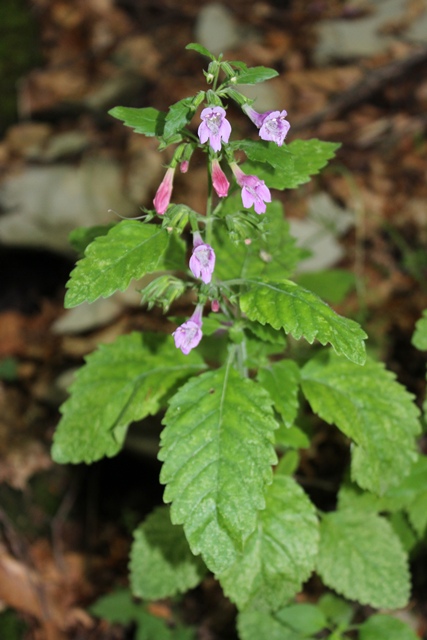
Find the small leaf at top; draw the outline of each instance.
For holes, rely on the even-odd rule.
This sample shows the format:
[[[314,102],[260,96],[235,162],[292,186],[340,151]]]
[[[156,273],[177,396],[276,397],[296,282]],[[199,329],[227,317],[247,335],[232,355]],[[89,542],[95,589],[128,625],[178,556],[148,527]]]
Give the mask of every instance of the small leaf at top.
[[[329,513],[322,518],[320,529],[320,541],[317,570],[325,584],[347,598],[378,608],[394,609],[403,607],[407,604],[410,588],[410,581],[407,556],[404,552],[399,540],[385,518],[377,515],[358,511],[344,510]]]
[[[103,457],[116,455],[122,447],[128,425],[132,422],[157,413],[164,397],[175,384],[204,369],[204,365],[195,351],[186,356],[175,348],[170,338],[163,341],[152,336],[134,333],[119,337],[112,345],[101,345],[98,350],[87,357],[85,365],[79,370],[71,387],[71,396],[61,407],[62,416],[54,436],[52,456],[55,461],[61,463],[90,463]]]
[[[170,107],[166,117],[165,125],[163,134],[165,138],[169,138],[186,126],[193,116],[195,111],[193,107],[193,97],[188,97],[177,102]]]
[[[258,511],[265,506],[264,487],[272,481],[272,465],[277,461],[273,446],[275,423],[269,397],[262,387],[252,380],[243,378],[229,365],[189,380],[170,401],[170,406],[164,418],[166,427],[162,433],[159,458],[164,462],[161,473],[161,482],[167,485],[164,496],[165,502],[172,502],[171,513],[172,522],[184,525],[185,533],[194,554],[201,554],[209,569],[215,572],[223,571],[233,560],[256,525]]]
[[[419,411],[413,400],[413,396],[395,380],[394,374],[384,369],[383,365],[370,360],[362,367],[356,367],[351,363],[330,354],[328,358],[321,354],[308,362],[301,371],[302,389],[314,412],[327,422],[334,424],[349,437],[353,439],[356,445],[352,450],[352,462],[351,467],[352,477],[362,488],[382,494],[390,487],[399,483],[409,472],[416,457],[415,436],[421,431],[418,419]]]
[[[364,344],[367,335],[356,322],[338,315],[330,307],[314,294],[287,280],[277,283],[248,279],[246,284],[247,288],[241,296],[241,309],[252,320],[256,320],[262,324],[268,323],[276,329],[282,328],[297,340],[303,337],[311,344],[316,339],[322,344],[330,343],[337,354],[341,355],[358,364],[363,364],[366,358]]]
[[[189,50],[193,50],[211,59],[211,60],[215,60],[215,58],[208,49],[197,43],[190,43],[186,45],[185,49]]]
[[[76,306],[86,301],[90,303],[100,297],[108,297],[117,290],[124,291],[129,285],[131,279],[137,279],[156,270],[169,242],[169,233],[155,225],[141,223],[135,220],[125,220],[112,227],[107,235],[97,237],[87,248],[84,257],[78,261],[67,284],[68,289],[65,299],[65,307],[70,308]]]
[[[254,84],[266,81],[275,77],[279,75],[277,71],[274,69],[261,66],[255,67],[250,67],[245,70],[240,72],[236,76],[235,84]]]
[[[173,525],[170,520],[169,508],[163,506],[155,509],[135,531],[130,557],[130,581],[133,594],[144,599],[153,600],[170,597],[196,587],[203,579],[206,569],[200,558],[195,557],[191,552],[181,526]]]
[[[240,608],[275,610],[282,606],[297,593],[314,568],[318,545],[318,522],[314,506],[294,479],[276,470],[273,482],[266,491],[266,508],[259,513],[257,528],[247,541],[243,550],[229,567],[217,576],[225,593]]]
[[[123,121],[124,125],[133,128],[136,133],[144,134],[148,137],[159,137],[163,135],[166,117],[166,113],[160,111],[152,107],[142,108],[135,108],[118,106],[112,109],[108,113],[112,116]]]

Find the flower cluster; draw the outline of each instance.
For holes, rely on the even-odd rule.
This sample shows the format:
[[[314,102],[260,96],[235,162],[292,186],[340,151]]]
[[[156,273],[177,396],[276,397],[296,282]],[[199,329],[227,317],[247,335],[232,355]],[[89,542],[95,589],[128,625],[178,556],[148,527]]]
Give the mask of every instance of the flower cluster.
[[[231,126],[226,117],[226,111],[222,106],[209,105],[200,112],[201,123],[198,128],[198,136],[201,144],[209,143],[209,157],[212,186],[219,199],[228,196],[230,183],[220,164],[220,158],[216,155],[222,151],[222,146],[228,144],[231,133]],[[229,148],[226,147],[225,155],[232,173],[241,190],[242,205],[247,209],[253,206],[256,214],[266,213],[267,203],[271,203],[271,193],[264,181],[256,176],[246,174],[233,159]],[[258,113],[247,104],[243,104],[242,109],[259,130],[260,139],[270,141],[282,146],[290,127],[286,111],[268,111],[264,113]],[[203,240],[201,234],[193,228],[193,248],[189,263],[189,267],[194,277],[200,279],[205,285],[210,283],[214,272],[216,256],[213,248]],[[202,319],[203,305],[200,301],[191,317],[174,331],[173,335],[176,347],[186,355],[199,344],[202,337]],[[181,172],[186,173],[188,168],[190,154],[176,154],[156,192],[153,202],[157,214],[162,215],[166,212],[170,203],[176,166],[179,162]],[[215,299],[212,303],[212,311],[219,311],[219,302]]]

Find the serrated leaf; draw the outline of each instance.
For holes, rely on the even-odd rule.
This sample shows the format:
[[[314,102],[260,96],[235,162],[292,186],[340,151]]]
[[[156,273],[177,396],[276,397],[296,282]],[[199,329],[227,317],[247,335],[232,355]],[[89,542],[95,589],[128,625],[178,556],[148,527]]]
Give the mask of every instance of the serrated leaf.
[[[201,582],[205,573],[206,569],[201,560],[193,555],[190,550],[182,528],[171,524],[169,509],[165,507],[159,507],[148,516],[142,525],[135,530],[133,543],[130,556],[130,578],[132,593],[136,596],[150,600],[155,600],[176,595],[193,588]]]
[[[341,355],[358,364],[363,364],[365,360],[364,340],[367,336],[356,322],[338,315],[330,307],[314,294],[287,280],[277,283],[254,280],[247,280],[247,289],[241,296],[240,301],[242,310],[251,320],[255,320],[263,324],[268,323],[276,329],[282,328],[297,340],[304,337],[311,345],[315,338],[322,344],[330,343],[337,354]]]
[[[293,478],[276,472],[273,483],[267,488],[265,509],[259,513],[257,528],[247,541],[243,551],[227,569],[217,576],[227,596],[241,608],[246,607],[267,610],[276,610],[297,593],[314,568],[318,542],[318,523],[314,506],[304,492]]]
[[[327,514],[323,517],[320,527],[320,540],[317,570],[325,584],[346,597],[377,608],[387,608],[391,609],[403,607],[407,604],[410,588],[410,581],[407,558],[398,539],[388,522],[383,518],[375,514],[344,510]]]
[[[423,316],[417,321],[415,331],[412,338],[412,343],[417,349],[422,351],[427,350],[427,310],[423,310]]]
[[[185,49],[189,50],[193,50],[213,60],[216,58],[210,52],[210,51],[201,45],[197,43],[188,43],[190,44],[186,45]]]
[[[317,139],[310,140],[296,140],[287,145],[287,151],[290,152],[291,158],[285,157],[283,167],[275,167],[251,160],[247,161],[242,165],[242,169],[247,173],[252,173],[263,179],[270,188],[276,188],[281,190],[295,188],[309,181],[311,177],[316,174],[327,165],[330,159],[334,157],[336,151],[341,144],[321,141]]]
[[[243,71],[239,72],[236,76],[235,84],[243,85],[244,84],[253,84],[260,83],[278,76],[278,72],[274,69],[261,66],[251,67]]]
[[[106,234],[118,223],[114,222],[106,225],[98,225],[90,227],[78,227],[71,232],[68,237],[70,244],[74,250],[83,255],[88,245],[94,241],[96,237]]]
[[[271,363],[266,367],[260,368],[258,374],[258,380],[268,392],[273,401],[275,409],[281,416],[286,427],[292,427],[299,407],[298,398],[299,384],[300,380],[299,369],[295,362],[290,360],[282,360],[282,361]]]
[[[123,121],[124,125],[133,128],[135,132],[151,137],[155,136],[159,137],[163,135],[166,117],[166,113],[160,111],[152,107],[142,108],[134,108],[118,106],[112,109],[108,113],[112,116]]]
[[[385,370],[382,364],[368,360],[364,367],[358,367],[331,354],[329,358],[324,358],[323,354],[308,362],[301,371],[302,389],[314,412],[327,422],[334,424],[349,437],[353,439],[357,446],[352,449],[352,478],[363,488],[382,495],[390,486],[398,484],[402,477],[408,473],[416,457],[414,437],[421,431],[418,419],[419,411],[413,401],[413,396],[395,380],[394,374]]]
[[[193,107],[193,97],[188,97],[177,102],[170,107],[167,115],[165,121],[164,131],[163,134],[165,138],[169,138],[186,126],[193,116],[195,111]]]
[[[71,396],[61,407],[62,417],[55,433],[52,454],[55,461],[61,463],[90,463],[105,456],[115,456],[122,447],[128,425],[132,422],[157,413],[163,398],[176,383],[205,368],[195,351],[186,356],[175,348],[170,339],[162,341],[133,333],[118,338],[114,344],[100,346],[98,350],[87,357],[86,363],[79,371],[71,388]]]
[[[419,640],[419,637],[410,627],[400,620],[391,616],[383,614],[374,614],[359,627],[359,636],[360,640]]]
[[[284,622],[278,619],[276,615],[271,613],[253,610],[246,610],[238,614],[237,624],[240,640],[302,640],[301,635],[295,631]]]
[[[329,269],[324,271],[308,272],[299,274],[297,280],[297,284],[311,291],[323,299],[332,304],[337,304],[343,301],[346,296],[354,286],[355,282],[355,277],[353,273],[342,269]]]
[[[171,519],[175,524],[184,524],[185,533],[194,554],[201,553],[208,567],[215,572],[220,572],[231,563],[256,525],[258,510],[265,507],[264,487],[272,481],[271,465],[277,460],[273,447],[275,423],[268,394],[252,380],[242,377],[229,365],[194,378],[186,383],[171,400],[163,422],[167,425],[162,434],[159,458],[164,461],[160,481],[166,485],[164,502],[172,502]]]
[[[92,302],[100,297],[108,297],[117,290],[124,291],[132,279],[137,279],[156,270],[168,245],[169,237],[167,232],[155,225],[143,224],[134,220],[127,220],[121,222],[113,227],[106,236],[98,236],[87,248],[84,258],[78,261],[67,284],[68,290],[65,297],[65,307],[70,308],[78,305],[85,301]]]

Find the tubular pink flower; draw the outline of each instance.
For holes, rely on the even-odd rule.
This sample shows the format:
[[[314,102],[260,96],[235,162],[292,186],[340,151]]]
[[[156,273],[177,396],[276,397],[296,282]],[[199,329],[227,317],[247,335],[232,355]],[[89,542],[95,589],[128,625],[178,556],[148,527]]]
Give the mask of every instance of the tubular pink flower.
[[[212,276],[214,270],[216,257],[214,251],[210,245],[203,243],[202,239],[199,233],[194,233],[193,250],[189,263],[190,270],[192,271],[194,277],[201,278],[204,283],[207,284],[211,282]]]
[[[158,215],[163,215],[167,209],[169,205],[171,197],[173,185],[173,180],[175,171],[175,167],[169,167],[161,183],[158,188],[155,196],[153,202],[156,211]]]
[[[199,126],[198,131],[200,141],[203,145],[208,140],[213,150],[217,152],[221,150],[221,140],[226,143],[228,142],[231,132],[231,126],[225,116],[226,112],[221,106],[206,107],[201,113],[202,122]]]
[[[290,128],[290,123],[286,120],[287,112],[286,110],[281,111],[268,111],[262,114],[257,113],[256,111],[247,105],[243,105],[242,109],[259,129],[259,134],[261,139],[275,142],[278,146],[282,146],[285,138]]]
[[[212,176],[213,186],[216,192],[219,197],[227,197],[230,184],[220,165],[218,160],[215,157],[212,161]]]
[[[192,316],[172,333],[175,343],[176,348],[180,348],[184,355],[188,355],[189,352],[198,345],[202,338],[202,315],[203,305],[197,305],[197,306]]]
[[[187,160],[183,160],[180,164],[180,170],[183,174],[187,173],[189,166],[189,161]]]
[[[237,164],[233,162],[230,166],[236,178],[237,182],[242,188],[241,196],[243,205],[246,208],[250,208],[253,204],[256,213],[259,214],[265,213],[266,209],[266,203],[271,202],[271,195],[269,190],[264,181],[253,175],[247,175],[239,168]]]
[[[219,311],[220,307],[219,301],[216,299],[215,299],[211,301],[211,308],[212,312],[216,313]]]

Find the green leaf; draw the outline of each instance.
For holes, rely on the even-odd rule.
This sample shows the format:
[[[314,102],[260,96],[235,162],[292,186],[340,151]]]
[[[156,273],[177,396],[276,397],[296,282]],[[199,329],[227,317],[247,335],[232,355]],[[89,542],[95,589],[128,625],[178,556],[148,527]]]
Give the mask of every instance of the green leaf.
[[[405,552],[409,554],[414,548],[418,542],[418,539],[413,529],[408,520],[406,514],[401,511],[394,512],[387,517],[395,533],[399,539]]]
[[[292,274],[296,266],[301,260],[302,250],[296,246],[295,239],[290,235],[289,224],[284,220],[282,205],[278,201],[274,201],[267,206],[267,210],[262,219],[262,229],[263,233],[261,238],[252,240],[251,244],[247,245],[242,240],[237,244],[231,240],[229,231],[219,224],[215,226],[214,233],[216,240],[215,246],[216,258],[215,275],[221,280],[226,280],[251,276],[271,279],[288,277]],[[240,192],[228,198],[221,208],[221,214],[227,215],[230,210],[231,216],[242,207]]]
[[[172,630],[168,626],[166,621],[145,611],[143,611],[139,616],[137,620],[137,627],[135,636],[135,640],[174,640],[175,636]]]
[[[407,509],[409,520],[414,529],[420,538],[424,538],[427,531],[427,488],[423,488],[425,489],[408,505]]]
[[[71,396],[61,407],[62,417],[55,433],[52,454],[55,461],[61,463],[90,463],[105,456],[115,456],[122,447],[128,425],[132,422],[157,413],[166,394],[176,383],[205,368],[195,351],[186,356],[175,348],[170,339],[162,342],[151,337],[133,333],[118,338],[114,344],[100,346],[96,352],[88,356],[85,364],[79,371],[71,388]]]
[[[341,144],[321,141],[317,139],[310,140],[296,140],[287,145],[286,149],[289,153],[290,157],[284,156],[283,165],[269,166],[264,163],[249,160],[242,165],[242,169],[247,173],[252,173],[263,179],[270,188],[276,188],[281,190],[295,188],[309,181],[311,177],[316,174],[327,165],[330,159],[334,157],[336,151]]]
[[[103,596],[96,601],[89,609],[90,613],[95,616],[109,621],[110,622],[126,625],[139,617],[143,613],[143,609],[141,605],[133,601],[131,593],[128,589],[118,589],[113,592]]]
[[[290,627],[299,633],[304,638],[310,635],[318,633],[327,626],[327,621],[325,615],[319,607],[308,603],[298,603],[289,606],[277,612],[276,616],[280,621],[284,622]]]
[[[342,269],[329,269],[324,271],[310,272],[302,273],[298,275],[297,282],[299,285],[311,291],[323,299],[332,304],[337,304],[343,301],[346,296],[354,286],[355,282],[354,274]]]
[[[143,134],[148,137],[159,137],[163,135],[166,117],[166,113],[160,111],[152,107],[142,108],[134,108],[117,106],[108,112],[111,116],[123,121],[124,125],[133,128],[136,133]]]
[[[231,563],[247,538],[256,526],[258,510],[265,507],[264,487],[272,481],[271,465],[277,461],[273,446],[275,423],[268,393],[252,380],[243,378],[229,365],[194,378],[186,383],[171,400],[163,422],[167,425],[162,434],[159,458],[164,461],[161,473],[161,482],[167,485],[164,496],[165,502],[172,502],[171,519],[176,524],[183,524],[193,554],[201,553],[208,567],[214,572],[221,572]]]
[[[237,74],[236,77],[235,84],[243,85],[244,84],[253,84],[260,83],[278,76],[278,72],[273,69],[261,66],[251,67]]]
[[[298,400],[298,396],[300,377],[298,367],[294,361],[288,360],[271,363],[268,367],[261,368],[258,373],[258,380],[268,392],[273,401],[275,409],[281,416],[286,426],[289,427],[293,426],[299,405]]]
[[[206,569],[200,559],[194,556],[191,552],[181,527],[172,525],[170,520],[169,509],[165,507],[159,507],[148,516],[144,522],[134,533],[134,540],[131,551],[130,560],[130,578],[132,593],[136,596],[150,600],[155,600],[176,595],[193,588],[201,582],[205,573]]]
[[[195,111],[193,107],[193,97],[185,98],[177,102],[170,107],[165,122],[164,132],[163,134],[165,138],[169,138],[186,126],[193,116]]]
[[[354,615],[353,606],[348,602],[332,593],[326,593],[318,600],[318,606],[329,621],[335,625],[342,627],[345,627],[349,625]]]
[[[226,595],[241,608],[247,607],[268,610],[276,610],[297,593],[314,568],[318,542],[318,522],[313,504],[293,478],[276,472],[273,483],[266,491],[266,508],[259,513],[257,528],[247,541],[244,550],[226,570],[220,573],[218,577]]]
[[[96,237],[106,234],[118,223],[114,222],[109,224],[89,227],[78,227],[71,232],[68,237],[70,244],[74,250],[83,255],[88,245],[94,241]]]
[[[189,50],[193,50],[211,59],[211,60],[215,60],[215,57],[206,48],[201,45],[197,43],[188,43],[190,44],[186,45],[185,49]]]
[[[412,338],[412,344],[419,350],[423,351],[427,350],[427,310],[424,310],[422,317],[417,321],[415,331]]]
[[[248,159],[260,163],[267,163],[274,168],[286,171],[293,169],[294,165],[294,157],[286,145],[280,147],[274,142],[247,140],[238,140],[229,144],[232,150],[238,149],[244,151]]]
[[[290,627],[284,622],[278,619],[277,615],[266,612],[251,610],[246,610],[238,614],[237,625],[240,640],[302,640],[301,635]]]
[[[143,224],[134,220],[121,222],[113,227],[106,236],[98,236],[86,249],[85,257],[78,262],[67,284],[68,290],[65,297],[65,307],[70,308],[76,306],[85,301],[92,302],[100,297],[108,297],[117,290],[124,291],[129,285],[132,278],[137,279],[156,270],[169,243],[169,235],[166,231],[154,225]]]
[[[360,640],[419,640],[419,637],[410,627],[400,620],[391,616],[383,614],[377,614],[372,616],[359,627],[359,636]]]
[[[420,431],[418,419],[419,411],[413,401],[413,396],[395,380],[394,374],[385,370],[382,364],[368,360],[364,367],[357,367],[346,361],[332,356],[325,358],[323,354],[307,363],[301,372],[302,389],[314,412],[327,422],[335,425],[358,445],[352,449],[352,477],[361,487],[382,495],[391,486],[399,483],[404,475],[408,474],[416,455],[414,438]]]
[[[337,354],[341,354],[350,360],[358,364],[363,364],[365,360],[364,340],[367,336],[356,322],[338,315],[325,303],[312,293],[285,279],[279,283],[267,282],[253,279],[247,281],[247,290],[240,297],[242,311],[252,320],[256,320],[262,324],[268,323],[276,329],[282,328],[297,340],[304,337],[311,345],[315,338],[322,344],[330,343]]]
[[[276,432],[276,444],[287,448],[298,449],[305,448],[309,448],[310,444],[310,441],[306,434],[302,430],[295,426],[287,427],[282,424]]]
[[[383,518],[375,514],[344,510],[327,514],[323,517],[320,527],[320,541],[317,570],[325,584],[350,599],[379,608],[400,608],[406,605],[409,597],[410,583],[407,558],[398,539],[388,522]]]

